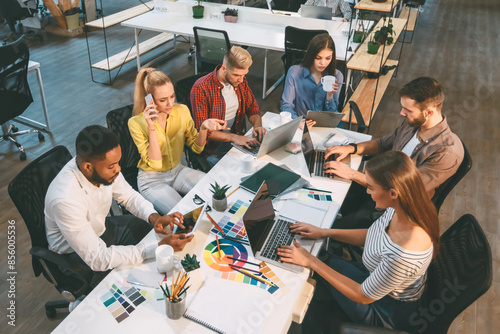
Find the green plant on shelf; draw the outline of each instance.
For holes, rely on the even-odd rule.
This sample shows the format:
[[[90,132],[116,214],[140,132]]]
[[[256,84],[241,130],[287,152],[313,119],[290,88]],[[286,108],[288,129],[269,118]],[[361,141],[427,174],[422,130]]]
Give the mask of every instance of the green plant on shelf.
[[[211,184],[212,189],[209,190],[213,193],[213,198],[217,200],[221,200],[225,198],[227,190],[230,188],[230,185],[226,185],[222,187],[216,182],[215,181],[215,185],[213,184]]]
[[[368,53],[373,54],[377,54],[380,46],[385,44],[390,45],[395,41],[393,35],[395,34],[393,28],[392,20],[390,17],[387,25],[385,25],[386,19],[384,16],[383,21],[383,26],[371,34],[370,40],[367,45],[368,49]]]
[[[224,11],[220,12],[222,13],[226,16],[238,16],[238,9],[234,9],[227,7]]]

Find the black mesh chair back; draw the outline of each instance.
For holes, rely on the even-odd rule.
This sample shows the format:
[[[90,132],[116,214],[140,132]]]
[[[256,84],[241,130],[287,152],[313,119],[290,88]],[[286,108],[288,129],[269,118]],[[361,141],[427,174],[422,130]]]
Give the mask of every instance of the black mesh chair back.
[[[436,257],[429,266],[426,287],[422,300],[421,307],[426,309],[431,314],[427,317],[417,315],[414,319],[416,333],[446,333],[453,320],[476,300],[488,290],[492,282],[492,256],[489,243],[483,231],[474,216],[467,214],[457,220],[441,237],[441,247]]]
[[[457,170],[454,175],[450,177],[437,188],[433,197],[432,201],[436,207],[436,208],[439,213],[440,208],[447,196],[451,191],[459,182],[470,170],[472,166],[472,159],[464,143],[462,142],[464,150],[464,157],[462,162]]]
[[[23,36],[17,40],[7,45],[0,46],[0,125],[22,114],[33,101],[32,95],[28,84],[27,77],[29,58],[29,49]]]
[[[299,64],[302,60],[306,52],[309,43],[313,37],[319,34],[328,33],[328,31],[324,30],[307,30],[298,28],[291,26],[287,26],[285,29],[285,53],[282,59],[284,64],[285,70],[285,76],[287,75],[289,68],[293,65]]]
[[[199,72],[211,72],[218,64],[222,64],[223,59],[226,53],[230,50],[231,46],[227,32],[223,30],[219,30],[199,27],[195,26],[193,28],[195,40],[197,68]]]
[[[107,125],[110,130],[118,136],[120,145],[121,146],[122,156],[119,165],[120,165],[122,174],[129,184],[136,190],[138,190],[137,181],[138,170],[137,165],[140,159],[140,155],[136,146],[130,134],[128,126],[128,121],[132,116],[133,105],[129,105],[110,111],[106,116]]]
[[[194,118],[193,112],[191,106],[190,97],[190,93],[193,86],[198,79],[206,75],[208,73],[201,73],[180,80],[176,82],[174,89],[175,89],[176,99],[178,103],[185,104],[189,109],[193,118]],[[194,153],[191,148],[185,145],[184,150],[186,159],[188,164],[191,168],[200,170],[207,173],[210,169],[210,167],[202,155]]]
[[[352,124],[352,115],[354,114],[357,124],[357,132],[362,133],[365,131],[366,127],[363,117],[359,108],[357,104],[353,101],[349,101],[350,111],[349,118],[348,129],[351,130]]]

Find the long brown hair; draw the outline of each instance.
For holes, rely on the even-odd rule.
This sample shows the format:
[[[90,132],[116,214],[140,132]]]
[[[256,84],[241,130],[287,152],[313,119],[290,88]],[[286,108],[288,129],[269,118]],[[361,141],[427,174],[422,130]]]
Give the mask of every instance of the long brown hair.
[[[420,175],[420,173],[415,164],[405,153],[398,151],[389,151],[374,157],[367,162],[366,169],[368,175],[378,184],[387,190],[393,189],[397,191],[399,196],[399,202],[408,219],[421,228],[428,234],[434,245],[433,256],[437,254],[440,242],[439,223],[437,211],[434,205],[429,198]]]
[[[319,52],[325,49],[330,49],[333,51],[331,63],[327,67],[324,72],[325,75],[334,75],[336,67],[336,53],[334,41],[330,35],[325,33],[314,36],[309,43],[307,50],[301,63],[302,66],[310,69],[314,65],[314,61]]]
[[[143,112],[146,106],[145,97],[148,94],[152,93],[155,88],[163,85],[172,82],[166,74],[153,68],[146,68],[139,71],[137,75],[135,83],[134,99],[133,116],[137,115]]]

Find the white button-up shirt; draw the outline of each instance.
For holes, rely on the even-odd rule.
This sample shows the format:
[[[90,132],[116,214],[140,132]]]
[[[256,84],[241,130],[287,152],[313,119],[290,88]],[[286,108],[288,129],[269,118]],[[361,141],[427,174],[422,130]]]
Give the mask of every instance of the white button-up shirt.
[[[102,185],[98,187],[89,182],[77,167],[74,157],[59,173],[50,185],[46,195],[45,204],[45,224],[49,249],[59,253],[67,253],[76,252],[93,271],[103,271],[127,264],[138,264],[149,258],[153,258],[157,243],[152,240],[145,241],[147,238],[136,245],[107,247],[105,243],[100,237],[105,232],[105,219],[111,207],[112,199],[123,205],[133,214],[137,217],[147,221],[150,215],[156,212],[152,204],[146,200],[128,184],[121,173],[110,186]]]

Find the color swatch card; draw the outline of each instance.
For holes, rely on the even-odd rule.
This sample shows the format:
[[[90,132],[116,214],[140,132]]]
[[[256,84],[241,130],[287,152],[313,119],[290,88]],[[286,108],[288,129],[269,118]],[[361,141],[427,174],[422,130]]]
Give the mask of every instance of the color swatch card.
[[[259,270],[262,274],[264,277],[273,282],[276,286],[274,289],[274,291],[278,290],[279,287],[281,294],[287,293],[289,290],[285,285],[279,278],[269,267],[264,261],[263,261],[259,263],[260,268]]]
[[[142,294],[138,289],[133,286],[118,288],[114,283],[109,291],[104,294],[100,299],[108,310],[118,323],[124,320],[134,311],[136,307],[143,303],[146,299],[145,300],[146,289]]]
[[[227,236],[247,241],[246,233],[243,222],[242,218],[244,214],[248,208],[248,204],[247,204],[240,200],[237,200],[218,223],[218,224]],[[223,234],[218,231],[216,227],[212,227],[211,232],[219,236]]]
[[[297,199],[302,200],[305,198],[312,199],[319,201],[325,201],[332,202],[333,200],[331,192],[306,189],[300,189],[296,191],[296,195]]]
[[[247,246],[237,242],[219,237],[219,246],[217,246],[217,241],[210,236],[208,236],[208,243],[203,252],[203,261],[200,262],[203,269],[209,276],[256,286],[262,289],[266,289],[271,294],[278,290],[280,286],[271,285],[263,283],[258,263],[250,256],[251,252]],[[243,269],[257,276],[258,280],[237,270]]]

